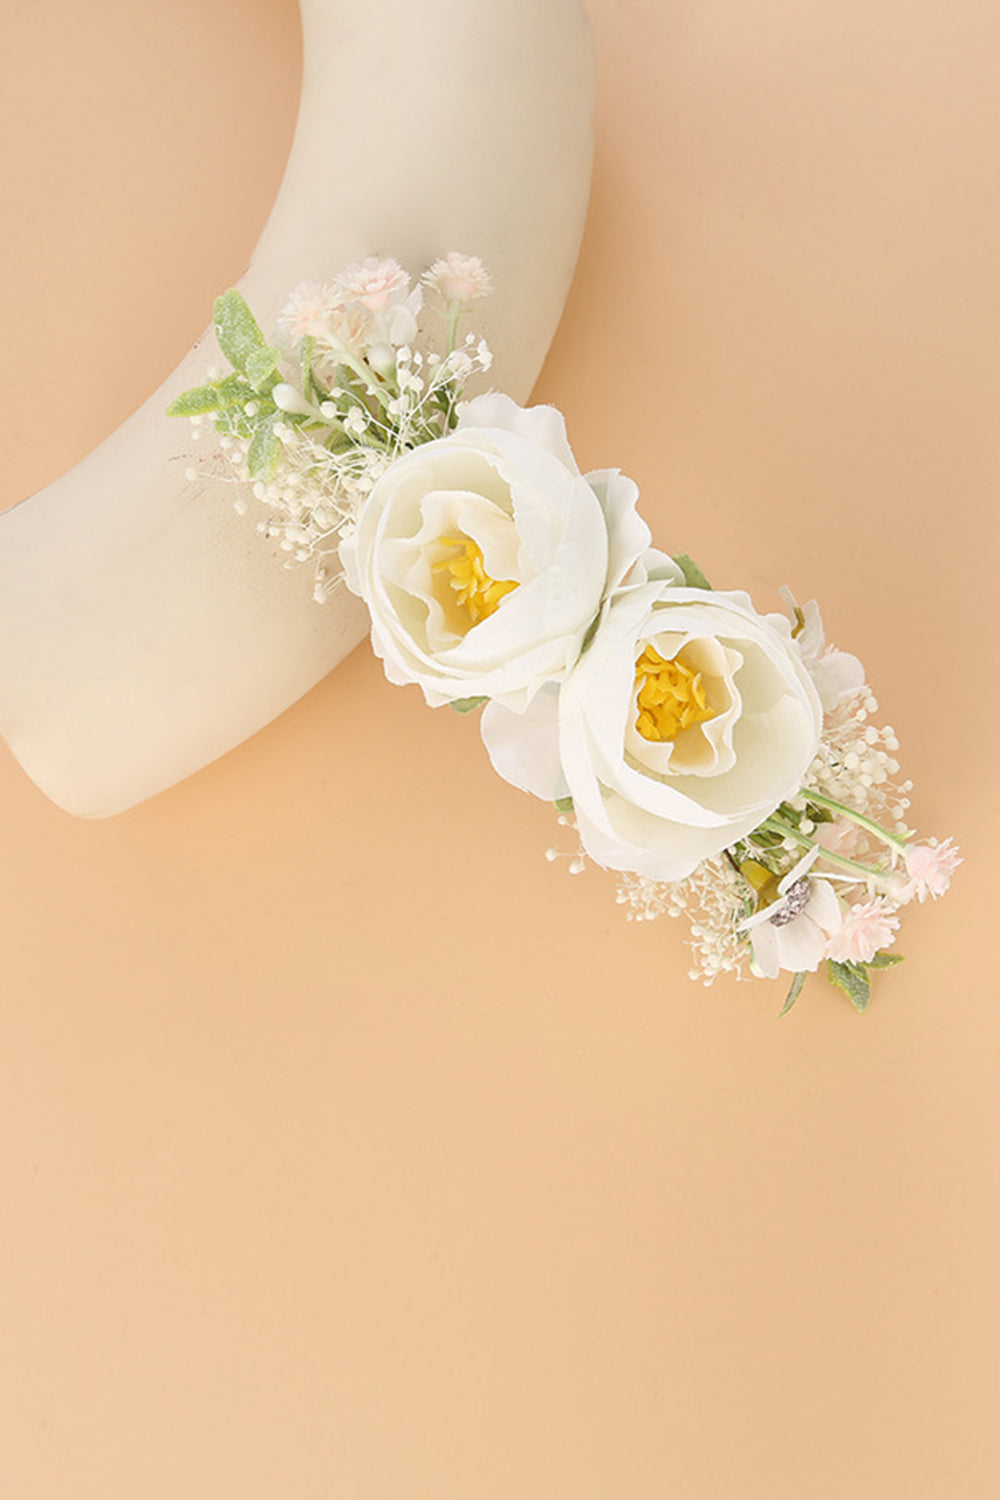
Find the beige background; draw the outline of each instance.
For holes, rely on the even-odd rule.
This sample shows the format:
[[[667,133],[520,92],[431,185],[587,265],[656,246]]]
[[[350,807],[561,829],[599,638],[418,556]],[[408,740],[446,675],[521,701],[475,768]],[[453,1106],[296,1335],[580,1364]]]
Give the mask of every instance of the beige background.
[[[365,647],[269,730],[185,784],[120,819],[87,825],[56,811],[2,755],[4,929],[0,1022],[0,1494],[13,1500],[326,1500],[772,1500],[995,1495],[998,1491],[998,1040],[994,889],[984,864],[995,826],[997,483],[1000,15],[980,0],[807,0],[807,4],[591,0],[602,92],[593,208],[574,291],[537,394],[562,405],[582,464],[618,464],[638,479],[659,545],[695,554],[720,586],[749,585],[764,608],[781,581],[822,600],[831,636],[863,658],[901,740],[921,831],[957,834],[968,859],[950,899],[906,918],[904,970],[885,976],[866,1019],[818,982],[778,1025],[779,985],[692,987],[678,928],[627,926],[599,871],[574,880],[541,858],[554,833],[549,812],[492,776],[473,725],[387,685]],[[3,503],[13,503],[84,455],[156,385],[206,321],[212,295],[240,274],[278,183],[294,120],[300,62],[293,0],[15,4],[3,6]]]

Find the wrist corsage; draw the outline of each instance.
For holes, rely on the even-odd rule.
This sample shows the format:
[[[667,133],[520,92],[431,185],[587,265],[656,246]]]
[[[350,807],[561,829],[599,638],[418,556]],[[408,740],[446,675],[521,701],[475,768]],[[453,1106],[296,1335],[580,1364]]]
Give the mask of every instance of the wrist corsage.
[[[312,564],[317,602],[345,583],[369,607],[372,643],[392,683],[418,685],[429,705],[481,711],[481,733],[493,766],[511,784],[551,802],[577,844],[566,854],[573,874],[592,862],[619,874],[618,899],[632,920],[684,915],[690,920],[694,978],[710,983],[721,973],[791,976],[785,1011],[820,966],[860,1010],[869,1004],[871,972],[900,962],[894,947],[902,906],[944,894],[960,859],[951,840],[918,842],[907,824],[910,782],[900,780],[895,733],[872,720],[877,708],[859,660],[826,644],[818,607],[783,591],[786,613],[760,614],[744,592],[715,590],[691,558],[658,551],[637,509],[638,487],[616,469],[579,472],[559,411],[547,406],[524,409],[499,392],[462,399],[467,381],[490,368],[490,349],[463,325],[475,301],[493,289],[479,258],[452,253],[435,262],[416,284],[395,260],[366,260],[327,283],[297,287],[279,318],[275,345],[268,342],[242,297],[231,289],[216,302],[215,335],[230,366],[175,400],[169,414],[213,425],[241,513],[258,506],[257,530],[287,554],[286,565]]]

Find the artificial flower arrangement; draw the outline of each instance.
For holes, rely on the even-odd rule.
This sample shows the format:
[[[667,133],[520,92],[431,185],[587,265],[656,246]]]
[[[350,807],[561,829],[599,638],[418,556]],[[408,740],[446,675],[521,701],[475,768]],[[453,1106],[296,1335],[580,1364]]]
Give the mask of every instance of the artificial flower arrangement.
[[[788,614],[759,614],[745,592],[714,590],[690,557],[658,552],[637,509],[638,487],[617,470],[578,471],[560,413],[548,405],[524,409],[499,392],[461,400],[466,381],[491,367],[486,341],[459,331],[474,302],[493,289],[481,260],[454,252],[435,262],[417,283],[391,258],[352,265],[330,282],[296,287],[278,320],[280,346],[269,344],[240,293],[231,289],[216,302],[214,331],[231,368],[177,398],[169,414],[215,425],[241,513],[248,511],[247,489],[265,510],[256,528],[288,554],[287,565],[312,562],[318,603],[343,582],[368,605],[372,643],[392,683],[419,685],[429,705],[481,711],[481,735],[496,772],[513,785],[551,802],[579,840],[568,867],[578,874],[589,860],[621,875],[617,898],[634,920],[685,915],[690,920],[695,978],[710,984],[720,973],[792,976],[783,1014],[820,965],[861,1011],[870,999],[870,973],[901,961],[893,948],[903,905],[943,895],[960,860],[952,841],[918,843],[906,824],[910,782],[899,782],[894,731],[870,721],[877,707],[859,660],[826,644],[818,607],[783,592]],[[436,313],[438,332],[421,325]]]

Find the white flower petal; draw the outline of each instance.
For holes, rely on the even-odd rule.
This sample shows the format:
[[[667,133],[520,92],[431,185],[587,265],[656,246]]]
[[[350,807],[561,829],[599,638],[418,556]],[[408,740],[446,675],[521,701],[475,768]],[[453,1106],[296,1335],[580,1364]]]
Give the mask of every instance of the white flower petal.
[[[601,470],[588,473],[585,479],[597,498],[604,515],[609,543],[606,588],[609,593],[618,588],[628,579],[640,558],[647,553],[651,539],[649,528],[636,509],[639,494],[638,485],[617,470]]]
[[[544,800],[553,801],[568,795],[559,757],[558,736],[558,689],[552,685],[540,689],[524,713],[516,714],[495,701],[485,704],[480,721],[481,735],[494,768],[500,776],[511,784]]]
[[[814,971],[825,956],[826,936],[822,929],[808,916],[808,909],[790,922],[778,927],[770,924],[771,930],[777,934],[779,963],[781,968],[793,973]],[[758,932],[754,933],[754,942],[758,943]]]
[[[358,557],[355,531],[351,530],[341,541],[339,547],[339,558],[344,571],[345,581],[350,591],[356,595],[361,596],[363,592]]]
[[[825,880],[816,879],[811,882],[811,894],[806,913],[810,919],[828,937],[839,932],[843,924],[843,910],[839,899],[832,885]]]
[[[778,934],[780,929],[775,927],[769,920],[754,928],[752,939],[752,969],[760,977],[773,979],[778,976],[781,966]]]
[[[538,448],[552,454],[575,476],[579,471],[567,437],[564,417],[555,407],[544,405],[527,408],[520,407],[509,397],[499,392],[490,392],[476,397],[468,402],[458,422],[456,433],[468,428],[494,428],[516,433]]]
[[[520,409],[505,396],[493,395],[470,402],[455,433],[408,452],[387,468],[363,505],[348,552],[352,584],[367,603],[377,628],[380,655],[394,677],[419,683],[429,703],[456,697],[495,696],[520,713],[545,683],[565,678],[602,606],[608,577],[611,530],[615,530],[618,566],[627,565],[626,542],[644,543],[648,533],[634,515],[635,491],[628,480],[615,475],[599,496],[578,470],[569,449],[561,416],[551,408]],[[516,584],[484,611],[474,595],[455,586],[460,574],[449,562],[475,561],[489,581]],[[475,545],[476,555],[460,550],[467,542]]]
[[[818,659],[806,663],[815,684],[825,711],[829,712],[836,707],[842,697],[863,687],[866,679],[865,669],[859,659],[847,653],[829,647]]]
[[[684,576],[682,570],[672,557],[656,548],[648,547],[638,561],[633,576],[626,581],[630,584],[658,581],[676,584],[680,586],[684,586]]]
[[[385,314],[385,329],[388,341],[392,346],[399,347],[413,342],[417,336],[418,324],[414,311],[404,303],[390,307]]]

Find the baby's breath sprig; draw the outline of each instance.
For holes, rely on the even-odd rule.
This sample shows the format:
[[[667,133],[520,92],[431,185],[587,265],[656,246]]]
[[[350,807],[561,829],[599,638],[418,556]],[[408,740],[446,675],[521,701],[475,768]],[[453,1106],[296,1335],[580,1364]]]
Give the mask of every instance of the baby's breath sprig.
[[[457,329],[471,302],[492,290],[480,260],[453,252],[430,267],[417,287],[395,260],[369,261],[349,267],[330,283],[299,285],[278,318],[291,346],[287,351],[269,343],[241,293],[231,288],[215,304],[214,328],[220,349],[232,368],[179,395],[167,414],[191,419],[197,432],[208,419],[218,432],[225,476],[237,484],[236,510],[246,513],[248,492],[268,509],[256,530],[288,554],[286,565],[313,560],[315,599],[326,600],[342,577],[338,556],[340,543],[380,475],[401,453],[448,435],[455,427],[464,389],[471,376],[489,369],[493,358],[486,341],[470,332],[458,343]],[[446,328],[443,350],[415,347],[424,286],[435,296]]]
[[[787,968],[773,953],[775,934],[808,921],[811,903],[821,885],[836,896],[827,903],[836,914],[827,931],[813,921],[816,966],[825,959],[827,977],[862,1011],[871,998],[871,973],[902,963],[902,955],[888,951],[896,937],[899,910],[909,902],[943,895],[960,860],[951,840],[919,844],[905,822],[912,782],[899,782],[898,741],[893,728],[868,722],[878,705],[866,686],[845,693],[827,715],[815,760],[799,795],[782,804],[745,839],[700,865],[684,880],[669,884],[633,874],[622,875],[616,896],[631,921],[648,921],[663,915],[688,918],[694,963],[689,976],[709,985],[726,972],[741,980],[771,960]],[[791,971],[791,984],[781,1015],[794,1005],[811,970]]]

